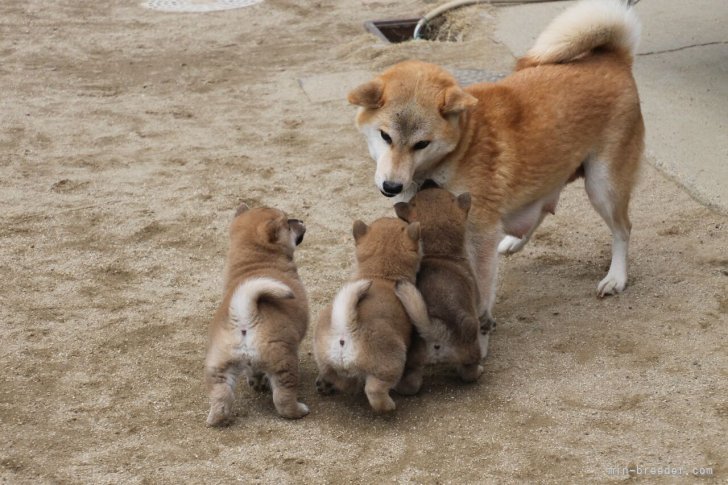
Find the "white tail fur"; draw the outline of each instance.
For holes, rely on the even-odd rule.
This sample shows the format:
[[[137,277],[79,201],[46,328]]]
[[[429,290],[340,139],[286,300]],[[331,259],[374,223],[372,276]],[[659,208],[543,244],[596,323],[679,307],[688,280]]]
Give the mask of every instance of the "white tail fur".
[[[615,51],[622,51],[631,58],[635,52],[639,41],[641,25],[633,9],[624,0],[582,0],[557,16],[541,34],[526,56],[539,64],[567,62],[596,48],[603,48]]]
[[[292,290],[286,285],[279,281],[269,278],[261,277],[259,278],[252,278],[245,281],[236,288],[230,301],[229,312],[231,323],[237,326],[247,326],[257,319],[258,313],[258,300],[262,297],[289,299],[294,297]]]
[[[372,283],[372,280],[359,280],[345,284],[335,297],[333,304],[331,322],[332,327],[340,334],[348,334],[352,324],[356,321],[357,313],[357,304],[370,288]]]
[[[412,283],[405,281],[399,281],[395,287],[395,294],[403,305],[408,316],[422,337],[428,341],[442,341],[447,339],[447,332],[444,326],[433,324],[429,317],[426,304],[420,292]]]

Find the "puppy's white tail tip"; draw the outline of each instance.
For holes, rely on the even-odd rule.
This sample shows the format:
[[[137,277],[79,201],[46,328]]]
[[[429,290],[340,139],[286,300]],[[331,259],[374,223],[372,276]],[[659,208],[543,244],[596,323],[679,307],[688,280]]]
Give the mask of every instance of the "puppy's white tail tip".
[[[359,302],[364,296],[371,286],[372,280],[357,280],[344,285],[334,299],[332,313],[332,326],[346,328],[356,320],[357,310],[357,306]]]
[[[257,318],[258,310],[258,301],[262,298],[267,298],[290,299],[295,296],[292,290],[286,284],[271,278],[261,277],[259,278],[252,278],[243,282],[236,288],[230,301],[229,313],[231,323],[237,326],[242,325],[246,322],[251,322]]]
[[[634,11],[625,0],[582,0],[557,16],[541,34],[525,59],[534,64],[545,64],[567,62],[598,48],[619,52],[631,59],[635,54],[640,38],[641,25]]]

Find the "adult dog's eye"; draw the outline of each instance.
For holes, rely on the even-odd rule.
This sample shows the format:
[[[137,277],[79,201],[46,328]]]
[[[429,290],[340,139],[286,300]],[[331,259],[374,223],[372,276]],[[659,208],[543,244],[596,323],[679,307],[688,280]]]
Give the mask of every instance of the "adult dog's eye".
[[[416,150],[421,150],[429,146],[430,142],[429,140],[423,140],[414,144],[413,149]]]
[[[392,144],[392,140],[389,134],[382,130],[380,130],[380,134],[382,138],[386,143],[391,145]]]

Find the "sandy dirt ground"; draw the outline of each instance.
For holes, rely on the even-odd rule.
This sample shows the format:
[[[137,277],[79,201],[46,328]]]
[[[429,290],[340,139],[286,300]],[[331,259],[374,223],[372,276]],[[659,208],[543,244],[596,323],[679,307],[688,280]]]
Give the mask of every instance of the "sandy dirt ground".
[[[235,425],[223,430],[205,428],[207,398],[201,380],[208,322],[220,298],[228,225],[238,202],[279,207],[306,221],[308,233],[296,256],[315,317],[348,276],[352,263],[351,221],[393,214],[390,201],[378,193],[364,142],[353,126],[354,111],[344,100],[312,104],[297,79],[318,74],[379,69],[412,56],[465,69],[509,70],[512,60],[505,49],[489,40],[495,9],[468,7],[461,43],[428,42],[386,47],[361,29],[363,20],[421,14],[434,4],[423,1],[267,0],[256,7],[212,14],[167,14],[143,9],[134,1],[4,1],[0,6],[0,406],[0,479],[6,482],[167,483],[275,482],[356,483],[600,482],[630,478],[608,475],[608,467],[711,467],[714,482],[728,479],[728,219],[702,207],[646,163],[634,200],[630,285],[621,296],[597,300],[596,285],[609,266],[609,231],[588,204],[581,181],[568,187],[556,216],[548,218],[527,250],[502,261],[495,315],[499,323],[480,382],[461,385],[448,370],[432,369],[418,397],[394,397],[399,407],[392,417],[372,415],[363,396],[318,397],[309,331],[301,352],[302,400],[312,408],[309,417],[291,423],[276,416],[270,396],[239,386]]]

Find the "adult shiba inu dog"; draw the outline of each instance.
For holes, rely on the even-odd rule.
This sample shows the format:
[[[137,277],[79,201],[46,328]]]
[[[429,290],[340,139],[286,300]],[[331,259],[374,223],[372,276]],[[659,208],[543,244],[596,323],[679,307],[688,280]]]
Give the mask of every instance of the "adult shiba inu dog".
[[[584,0],[565,11],[548,26],[525,57],[519,59],[514,73],[498,83],[481,83],[462,89],[451,75],[438,66],[417,61],[398,63],[371,81],[352,90],[347,99],[359,108],[355,123],[366,138],[371,156],[376,160],[375,184],[384,195],[409,198],[425,179],[431,179],[455,194],[470,192],[472,199],[469,233],[470,248],[481,294],[481,318],[489,315],[492,307],[497,253],[514,253],[522,248],[547,213],[554,212],[560,192],[569,181],[584,175],[586,191],[593,206],[608,225],[613,235],[611,267],[597,287],[598,296],[622,292],[627,282],[627,253],[631,226],[628,214],[628,204],[643,149],[644,129],[637,90],[631,68],[640,28],[635,13],[619,0]]]
[[[269,384],[272,389],[274,405],[281,416],[294,419],[307,415],[309,411],[305,404],[298,402],[298,347],[306,332],[309,318],[307,298],[293,259],[294,249],[302,241],[305,231],[302,221],[288,218],[282,211],[270,208],[249,208],[244,204],[238,208],[230,229],[230,238],[223,300],[210,326],[205,376],[210,396],[210,409],[206,424],[213,426],[222,426],[230,423],[237,377],[243,371],[254,389],[261,390]]]

